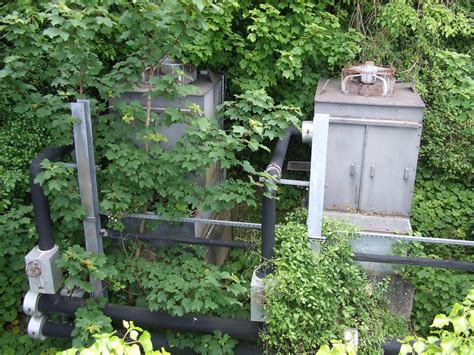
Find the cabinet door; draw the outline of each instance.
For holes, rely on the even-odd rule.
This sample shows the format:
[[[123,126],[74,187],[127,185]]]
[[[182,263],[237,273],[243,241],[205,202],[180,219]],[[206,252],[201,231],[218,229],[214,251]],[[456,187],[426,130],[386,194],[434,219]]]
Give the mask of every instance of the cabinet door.
[[[364,160],[359,206],[361,212],[377,213],[404,216],[408,216],[411,208],[411,200],[416,172],[417,160],[421,130],[417,128],[411,128],[379,126],[367,126],[367,133],[366,150]]]
[[[328,154],[327,158],[324,208],[330,210],[349,211],[353,211],[357,210],[363,155],[365,136],[365,126],[356,124],[330,123],[329,127],[328,144]]]

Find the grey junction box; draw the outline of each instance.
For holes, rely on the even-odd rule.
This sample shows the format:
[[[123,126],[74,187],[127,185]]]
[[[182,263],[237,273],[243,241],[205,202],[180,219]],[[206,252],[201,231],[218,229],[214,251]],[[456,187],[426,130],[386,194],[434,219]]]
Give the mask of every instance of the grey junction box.
[[[410,84],[396,82],[392,96],[359,96],[342,93],[340,89],[340,81],[333,79],[321,79],[318,84],[315,97],[315,114],[330,114],[324,200],[325,217],[329,218],[345,220],[357,225],[362,231],[386,233],[411,234],[410,214],[422,127],[423,114],[425,105]],[[354,252],[386,255],[391,253],[394,242],[386,239],[363,237],[352,242]],[[389,265],[373,263],[361,263],[366,270],[378,273],[392,273],[394,268]]]
[[[330,210],[409,217],[410,212],[422,126],[423,111],[425,106],[420,97],[409,84],[396,83],[393,95],[388,97],[375,97],[353,96],[340,92],[339,80],[319,81],[315,99],[315,113],[329,114],[331,116],[329,128],[325,196],[325,209]]]

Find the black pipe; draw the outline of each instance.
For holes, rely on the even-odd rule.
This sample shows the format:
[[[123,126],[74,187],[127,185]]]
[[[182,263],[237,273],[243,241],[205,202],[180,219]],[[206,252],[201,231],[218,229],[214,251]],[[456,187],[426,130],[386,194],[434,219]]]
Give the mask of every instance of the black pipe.
[[[442,268],[446,268],[463,270],[468,271],[474,271],[474,263],[464,262],[460,261],[437,259],[428,258],[410,257],[396,256],[384,255],[366,254],[354,253],[354,260],[358,261],[371,262],[381,263],[398,264],[420,266]]]
[[[56,323],[49,320],[45,320],[41,327],[41,331],[42,335],[47,337],[68,338],[72,338],[72,333],[74,329],[74,324],[70,323]]]
[[[43,323],[41,331],[43,336],[69,339],[72,338],[72,332],[74,329],[74,324],[69,322],[67,323],[57,323],[47,320]],[[258,355],[263,354],[262,350],[254,343],[253,344],[240,341],[234,349],[234,354],[241,354]],[[167,337],[165,334],[153,332],[150,332],[153,348],[157,350],[161,349],[162,347],[168,350],[171,348]],[[172,350],[173,355],[197,354],[190,348],[179,349],[174,347]],[[123,336],[123,332],[118,332],[118,336]]]
[[[224,247],[241,249],[248,250],[255,249],[255,244],[238,241],[218,240],[200,238],[190,237],[181,237],[171,236],[171,237],[156,235],[158,234],[140,233],[135,233],[123,232],[111,230],[104,230],[103,236],[112,238],[121,239],[137,240],[150,241],[164,241],[172,243],[193,244],[200,245],[204,245]]]
[[[59,161],[73,150],[73,145],[68,146],[54,147],[46,148],[31,161],[29,171],[29,178],[32,202],[34,211],[34,215],[36,228],[39,234],[39,240],[38,245],[40,250],[45,251],[52,249],[54,246],[54,237],[48,200],[44,193],[43,189],[40,185],[35,183],[34,181],[38,174],[43,170],[40,165],[45,158],[53,162]]]
[[[470,271],[474,271],[474,263],[464,262],[460,261],[425,258],[397,256],[382,255],[368,254],[354,253],[354,260],[359,261],[380,263],[399,264],[407,265],[424,266],[442,268],[447,268],[463,270]]]
[[[276,189],[271,189],[265,186],[262,204],[262,256],[264,260],[270,260],[273,256],[273,251],[275,240],[276,210]],[[290,127],[285,130],[285,134],[284,138],[278,141],[272,154],[272,158],[270,164],[266,167],[266,172],[272,177],[275,182],[281,178],[281,174],[287,150],[291,137],[300,134],[300,131],[294,127]],[[264,273],[271,270],[264,270]]]
[[[104,314],[108,316],[115,322],[120,322],[123,320],[130,320],[134,322],[145,329],[163,329],[180,332],[187,332],[212,334],[216,329],[234,338],[256,341],[259,337],[259,333],[263,327],[263,323],[243,320],[235,320],[209,316],[195,315],[187,315],[180,317],[173,316],[164,312],[152,311],[144,308],[113,304],[108,304],[104,309]],[[85,300],[53,295],[42,294],[38,301],[38,308],[40,312],[47,313],[61,313],[66,315],[73,316],[77,309],[85,305]]]

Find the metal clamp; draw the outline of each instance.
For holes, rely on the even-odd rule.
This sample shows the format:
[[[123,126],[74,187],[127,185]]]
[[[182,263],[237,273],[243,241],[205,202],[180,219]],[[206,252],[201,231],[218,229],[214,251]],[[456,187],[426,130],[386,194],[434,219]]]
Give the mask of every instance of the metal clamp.
[[[42,328],[43,324],[46,319],[47,318],[43,315],[39,316],[32,316],[29,321],[28,323],[27,332],[28,336],[34,339],[41,340],[45,340],[46,338],[42,333]]]
[[[22,306],[24,314],[31,316],[40,316],[43,314],[39,311],[38,307],[38,303],[40,295],[40,293],[29,290],[24,297]]]

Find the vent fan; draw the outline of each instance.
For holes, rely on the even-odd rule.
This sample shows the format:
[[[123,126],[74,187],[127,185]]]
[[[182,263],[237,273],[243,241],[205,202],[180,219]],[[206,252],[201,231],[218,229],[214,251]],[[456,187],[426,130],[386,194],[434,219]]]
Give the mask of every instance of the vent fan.
[[[392,66],[388,67],[376,66],[373,61],[367,61],[363,64],[357,64],[350,66],[345,66],[342,71],[341,86],[341,91],[346,94],[364,96],[388,96],[392,95],[395,81],[395,68]]]

